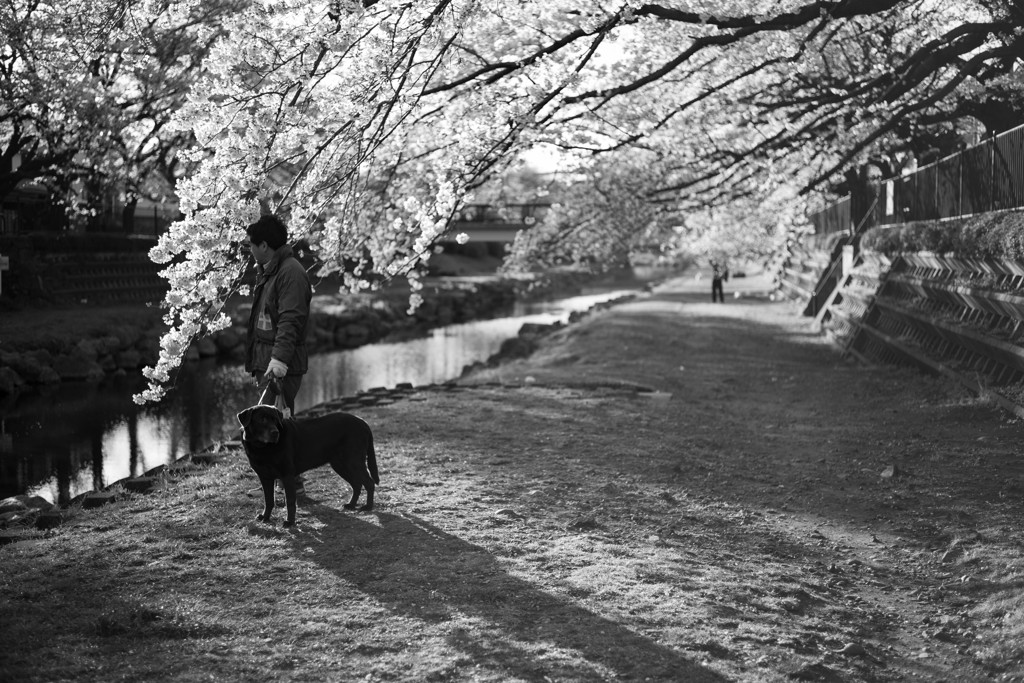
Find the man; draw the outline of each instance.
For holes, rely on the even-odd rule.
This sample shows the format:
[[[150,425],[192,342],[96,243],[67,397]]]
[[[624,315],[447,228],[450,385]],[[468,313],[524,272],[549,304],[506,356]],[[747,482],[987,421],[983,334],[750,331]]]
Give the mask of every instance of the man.
[[[247,348],[245,369],[259,381],[261,376],[267,379],[277,378],[286,407],[294,414],[294,401],[308,367],[308,354],[305,342],[312,290],[308,276],[304,268],[293,255],[292,247],[287,244],[287,228],[280,219],[272,215],[266,215],[246,228],[250,251],[257,264],[257,278],[253,293],[253,304],[247,326]],[[272,392],[266,392],[262,401],[272,404],[275,398]]]
[[[727,268],[716,261],[711,261],[712,271],[712,302],[724,302],[723,281],[728,278],[728,272]]]

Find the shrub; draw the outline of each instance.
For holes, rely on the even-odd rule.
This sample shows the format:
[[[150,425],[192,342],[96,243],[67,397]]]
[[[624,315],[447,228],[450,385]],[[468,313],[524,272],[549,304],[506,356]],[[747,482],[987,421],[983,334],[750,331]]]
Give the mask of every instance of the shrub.
[[[899,252],[899,234],[898,230],[891,226],[879,226],[870,229],[862,235],[860,243],[862,248],[889,256]]]
[[[939,254],[943,254],[952,251],[954,240],[953,235],[956,231],[955,226],[928,222],[930,223],[917,224],[913,226],[914,237],[919,251],[927,251]]]
[[[951,253],[960,258],[981,259],[1003,259],[1024,261],[1024,211],[1009,211],[977,215],[958,220],[940,221],[924,221],[894,226],[879,226],[866,231],[861,240],[861,247],[883,254],[890,258],[898,254],[926,251],[941,254]]]
[[[991,219],[983,215],[968,218],[961,222],[954,236],[953,251],[956,255],[963,258],[984,258],[980,256],[983,236]]]
[[[1024,259],[1024,212],[1002,213],[999,228],[1001,238],[1002,258],[1019,261]]]

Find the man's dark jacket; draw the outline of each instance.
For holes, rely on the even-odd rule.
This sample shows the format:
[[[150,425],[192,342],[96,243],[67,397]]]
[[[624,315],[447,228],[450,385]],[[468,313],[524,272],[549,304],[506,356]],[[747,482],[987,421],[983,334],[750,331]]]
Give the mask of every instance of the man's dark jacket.
[[[288,375],[304,375],[308,368],[308,353],[305,342],[312,292],[308,276],[303,266],[293,255],[292,246],[284,245],[276,251],[266,266],[257,265],[258,276],[253,293],[253,305],[247,326],[247,342],[246,371],[261,376],[265,373],[272,357],[288,365]]]

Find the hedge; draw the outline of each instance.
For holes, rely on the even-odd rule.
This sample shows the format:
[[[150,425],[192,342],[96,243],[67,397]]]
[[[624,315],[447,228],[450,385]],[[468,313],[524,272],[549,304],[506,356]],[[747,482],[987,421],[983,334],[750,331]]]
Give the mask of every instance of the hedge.
[[[950,255],[962,258],[985,259],[1006,259],[1024,262],[1024,211],[1004,211],[976,215],[962,219],[939,221],[925,221],[889,226],[880,226],[867,230],[861,238],[861,247],[866,250],[881,253],[891,258],[900,253],[925,252]]]

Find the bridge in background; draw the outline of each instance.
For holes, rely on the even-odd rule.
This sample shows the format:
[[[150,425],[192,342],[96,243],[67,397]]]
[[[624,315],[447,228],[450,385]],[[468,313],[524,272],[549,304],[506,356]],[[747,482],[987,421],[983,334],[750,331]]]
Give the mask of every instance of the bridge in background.
[[[37,290],[55,299],[78,302],[149,301],[162,298],[167,284],[157,273],[163,266],[152,263],[146,254],[154,241],[177,216],[177,206],[141,205],[129,232],[122,225],[108,222],[73,232],[66,231],[66,215],[55,210],[47,194],[41,191],[22,193],[5,201],[0,211],[0,253],[8,266],[2,276],[3,295],[9,297]],[[449,241],[461,232],[470,236],[471,249],[486,248],[487,253],[502,254],[504,244],[512,243],[518,231],[528,229],[543,219],[550,207],[549,203],[498,204],[473,204],[465,206],[451,223]],[[107,217],[112,221],[121,214],[112,210]],[[17,249],[13,238],[22,238]]]
[[[519,230],[528,229],[542,220],[550,208],[550,202],[506,204],[471,204],[464,206],[450,225],[452,234],[467,233],[473,242],[511,242]],[[54,205],[48,193],[41,188],[27,185],[5,198],[0,209],[0,237],[33,234],[67,234],[70,228],[64,211]],[[123,205],[112,199],[85,229],[70,232],[115,235],[154,239],[165,232],[170,224],[180,217],[177,204],[173,202],[159,204],[141,200],[135,209],[132,226],[125,226],[122,222]]]
[[[526,203],[497,205],[485,204],[474,204],[466,205],[453,220],[450,226],[453,234],[466,233],[472,242],[512,242],[518,231],[528,229],[542,220],[550,208],[550,203]]]

